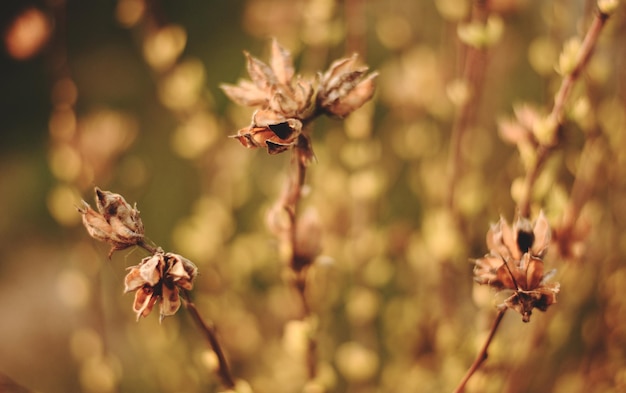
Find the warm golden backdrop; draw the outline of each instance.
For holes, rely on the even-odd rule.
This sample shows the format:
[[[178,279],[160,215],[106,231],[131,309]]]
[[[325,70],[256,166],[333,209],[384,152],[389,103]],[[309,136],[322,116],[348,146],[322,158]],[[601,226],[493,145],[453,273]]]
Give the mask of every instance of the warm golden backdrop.
[[[526,172],[537,156],[527,144],[515,143],[515,124],[550,113],[562,79],[578,48],[596,12],[595,1],[491,0],[477,13],[469,0],[305,0],[119,0],[115,1],[23,0],[1,5],[3,49],[0,68],[0,373],[36,392],[216,392],[222,390],[211,369],[215,361],[184,309],[159,324],[157,314],[135,323],[131,294],[123,295],[125,270],[147,256],[144,250],[130,248],[107,259],[108,248],[86,236],[76,209],[82,198],[92,203],[94,186],[120,193],[140,210],[147,236],[165,249],[185,255],[200,268],[192,293],[202,314],[215,323],[236,377],[247,381],[255,392],[448,392],[458,384],[483,342],[496,312],[493,291],[473,283],[472,262],[489,251],[484,239],[491,224],[503,217],[514,222]],[[489,359],[469,383],[467,392],[618,392],[626,390],[626,236],[626,45],[626,11],[623,2],[607,21],[588,66],[578,77],[567,103],[556,147],[552,148],[531,190],[531,218],[543,211],[553,227],[572,229],[556,237],[545,258],[546,270],[556,268],[562,292],[546,313],[535,312],[527,325],[517,313],[507,312],[490,349]],[[302,210],[316,208],[322,227],[322,253],[308,274],[309,297],[315,317],[300,322],[300,302],[290,285],[275,239],[266,227],[266,214],[279,196],[288,171],[289,153],[270,156],[262,149],[251,150],[226,137],[249,124],[251,111],[230,102],[218,86],[246,77],[244,50],[266,61],[272,36],[292,52],[298,73],[313,76],[335,60],[357,52],[362,63],[379,72],[376,96],[343,121],[321,117],[312,126],[312,142],[317,160],[309,166]],[[316,335],[319,377],[306,385],[306,334]],[[464,130],[459,150],[455,152],[453,130]],[[451,154],[460,164],[451,176]]]

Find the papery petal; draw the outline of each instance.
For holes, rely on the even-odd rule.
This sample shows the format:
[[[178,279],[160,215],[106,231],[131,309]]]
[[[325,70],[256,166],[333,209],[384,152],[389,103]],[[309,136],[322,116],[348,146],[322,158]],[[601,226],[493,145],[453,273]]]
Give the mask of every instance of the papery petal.
[[[146,284],[146,282],[142,276],[138,267],[131,267],[129,273],[128,272],[124,279],[125,287],[124,292],[127,293],[136,290]]]
[[[343,118],[359,108],[369,100],[371,99],[375,91],[376,86],[375,79],[378,75],[377,73],[372,73],[366,78],[362,80],[353,88],[345,94],[340,96],[333,104],[326,108],[329,112],[338,117]]]
[[[141,276],[145,281],[145,282],[151,286],[155,286],[162,278],[164,261],[163,260],[163,254],[157,253],[152,256],[144,258],[139,266],[139,269]]]
[[[350,72],[358,57],[356,53],[350,57],[337,60],[332,63],[328,70],[321,78],[321,85],[328,91],[337,88],[340,84],[342,79],[346,73]]]
[[[284,122],[287,120],[286,117],[273,110],[267,109],[259,109],[253,113],[252,118],[252,127],[266,127],[271,124],[276,124]]]
[[[504,288],[517,290],[519,285],[519,280],[525,280],[524,276],[517,268],[517,267],[509,263],[503,263],[497,270],[496,274],[497,278],[496,281]]]
[[[272,41],[272,55],[270,61],[271,68],[278,82],[285,85],[289,84],[295,73],[290,52],[278,44],[277,40],[274,38]]]
[[[162,317],[174,315],[180,307],[181,303],[179,295],[179,289],[175,286],[169,287],[163,284],[162,291],[162,299],[160,307],[160,319],[164,319]]]
[[[82,206],[77,209],[82,215],[82,222],[88,233],[91,237],[99,241],[107,242],[111,240],[112,230],[111,226],[101,214],[92,209],[88,203],[82,200]]]
[[[496,274],[498,270],[504,263],[501,257],[488,255],[475,261],[474,274],[474,280],[480,284],[487,284],[499,288],[503,287],[503,283],[498,278]]]
[[[500,222],[502,234],[502,243],[506,248],[511,258],[517,261],[521,258],[522,254],[519,249],[517,245],[517,239],[512,229],[507,222],[502,216]]]
[[[137,314],[137,321],[141,317],[146,317],[150,313],[154,306],[157,300],[157,296],[154,296],[154,290],[150,287],[144,286],[136,291],[133,307],[133,311]]]
[[[524,259],[527,259],[526,278],[525,283],[526,287],[522,289],[529,290],[533,290],[539,286],[543,279],[544,264],[542,260],[538,258],[531,257],[528,253],[524,255]]]
[[[263,106],[268,102],[269,98],[268,92],[260,89],[253,83],[246,81],[240,81],[238,85],[223,84],[219,86],[222,90],[231,100],[240,105],[253,107],[256,106]]]
[[[543,257],[546,252],[551,240],[551,229],[548,221],[542,210],[538,216],[533,229],[534,237],[535,241],[532,247],[532,252],[534,256]]]
[[[272,87],[276,85],[277,81],[275,76],[271,68],[266,64],[260,60],[254,57],[247,52],[243,52],[247,59],[247,69],[251,79],[258,88],[264,91],[269,91]]]

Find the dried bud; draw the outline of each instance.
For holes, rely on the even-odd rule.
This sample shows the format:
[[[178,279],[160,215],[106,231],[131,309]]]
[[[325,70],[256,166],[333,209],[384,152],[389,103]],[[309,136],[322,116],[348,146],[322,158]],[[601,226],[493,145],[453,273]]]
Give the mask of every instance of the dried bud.
[[[160,321],[166,316],[174,315],[181,305],[179,292],[181,288],[185,290],[192,290],[193,282],[197,274],[197,268],[191,261],[177,254],[158,252],[151,256],[144,258],[139,265],[129,268],[129,272],[125,278],[125,293],[135,291],[135,298],[132,310],[137,314],[137,321],[141,317],[146,317],[150,313],[157,301],[160,301]]]
[[[140,243],[144,238],[144,228],[136,206],[129,205],[122,196],[108,191],[102,191],[97,187],[95,188],[96,198],[96,205],[98,212],[92,209],[87,202],[82,201],[82,206],[77,209],[82,215],[82,221],[90,236],[97,240],[109,243],[112,247],[108,257],[110,257],[114,251],[121,250]]]
[[[314,208],[308,208],[297,222],[293,264],[292,269],[299,271],[310,265],[321,252],[321,241],[322,231],[319,213]]]
[[[356,54],[351,57],[342,59],[334,62],[330,67],[328,71],[319,77],[319,82],[320,86],[317,98],[318,105],[329,114],[343,118],[360,107],[373,96],[375,89],[375,78],[379,75],[375,72],[363,78],[369,67],[355,68],[357,56]]]

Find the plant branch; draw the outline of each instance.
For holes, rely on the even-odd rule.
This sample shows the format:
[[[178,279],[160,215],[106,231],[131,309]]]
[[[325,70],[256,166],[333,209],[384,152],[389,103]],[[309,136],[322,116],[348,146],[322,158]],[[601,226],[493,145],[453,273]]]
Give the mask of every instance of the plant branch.
[[[217,357],[218,361],[218,368],[216,372],[225,388],[232,389],[235,387],[235,383],[221,346],[217,338],[214,326],[205,322],[195,305],[189,298],[188,292],[183,291],[183,298],[185,307],[189,312],[194,322],[198,328],[204,335]]]
[[[589,60],[597,42],[601,31],[610,15],[598,11],[596,14],[579,50],[576,64],[571,72],[564,77],[562,81],[559,89],[555,96],[554,105],[551,112],[548,117],[549,122],[554,125],[556,131],[562,126],[565,108],[565,104],[570,95],[574,84],[578,79]],[[534,166],[526,174],[522,195],[518,204],[518,209],[520,217],[528,217],[530,214],[530,203],[533,186],[540,172],[541,168],[548,157],[551,150],[558,142],[556,140],[553,146],[539,146]]]
[[[490,331],[486,341],[483,346],[476,358],[459,384],[453,392],[456,393],[460,393],[464,391],[465,387],[469,380],[472,376],[481,366],[483,362],[487,359],[488,355],[488,349],[502,320],[507,308],[502,308],[504,309],[499,310],[493,323]]]

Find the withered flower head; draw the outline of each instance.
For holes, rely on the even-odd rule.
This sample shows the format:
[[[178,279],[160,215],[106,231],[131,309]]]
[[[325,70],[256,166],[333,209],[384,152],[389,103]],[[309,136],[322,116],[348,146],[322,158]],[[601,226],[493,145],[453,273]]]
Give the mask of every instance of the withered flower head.
[[[197,274],[197,267],[189,260],[177,254],[158,252],[151,256],[144,258],[139,265],[129,268],[129,272],[125,278],[125,293],[136,290],[133,309],[137,315],[137,321],[141,317],[146,317],[152,310],[156,302],[160,300],[160,321],[166,316],[174,315],[180,307],[181,303],[179,292],[180,288],[187,290],[192,290],[193,282]]]
[[[490,228],[487,235],[487,244],[490,250],[489,254],[475,261],[474,280],[480,284],[486,284],[499,292],[512,293],[501,306],[513,309],[521,314],[524,322],[528,322],[534,308],[544,311],[552,304],[556,302],[556,296],[560,289],[559,283],[548,283],[555,271],[544,274],[544,265],[543,258],[547,251],[551,235],[550,227],[545,216],[542,211],[533,226],[526,218],[519,218],[511,229],[504,218]]]
[[[95,190],[97,211],[93,210],[87,202],[82,201],[82,206],[77,209],[82,215],[83,224],[90,236],[97,240],[109,243],[112,247],[109,253],[109,258],[114,251],[121,250],[140,243],[144,238],[144,228],[136,206],[132,206],[126,202],[122,196],[108,191],[103,191],[96,187]]]
[[[269,65],[245,52],[247,60],[247,70],[251,80],[242,80],[236,85],[222,84],[221,88],[230,99],[241,105],[258,108],[254,113],[251,124],[241,129],[233,137],[249,148],[262,147],[267,149],[270,154],[276,154],[294,147],[301,149],[310,150],[309,137],[303,133],[303,127],[314,117],[322,113],[340,117],[344,117],[361,106],[372,97],[375,88],[374,81],[377,73],[364,77],[368,67],[355,67],[356,55],[333,63],[328,71],[312,80],[296,75],[291,54],[274,39]]]
[[[318,104],[323,110],[329,114],[342,118],[348,115],[360,107],[373,96],[375,89],[375,79],[379,74],[375,72],[364,77],[369,68],[365,66],[359,67],[354,66],[358,57],[355,53],[352,57],[341,59],[336,61],[332,64],[327,72],[319,76],[319,91],[317,97]]]
[[[302,131],[302,119],[306,118],[313,109],[313,96],[314,90],[311,82],[295,74],[291,54],[274,39],[272,43],[272,53],[269,66],[246,52],[247,68],[251,81],[241,81],[236,85],[223,84],[221,88],[230,99],[241,105],[260,108],[254,113],[250,126],[240,129],[234,137],[247,147],[265,147],[271,155],[279,153],[296,144],[298,137]]]

